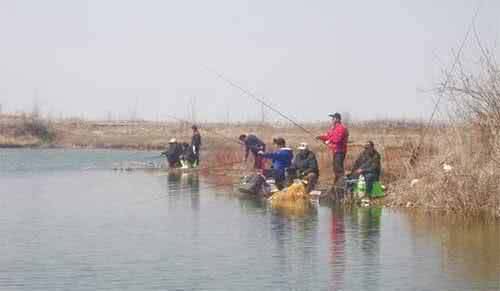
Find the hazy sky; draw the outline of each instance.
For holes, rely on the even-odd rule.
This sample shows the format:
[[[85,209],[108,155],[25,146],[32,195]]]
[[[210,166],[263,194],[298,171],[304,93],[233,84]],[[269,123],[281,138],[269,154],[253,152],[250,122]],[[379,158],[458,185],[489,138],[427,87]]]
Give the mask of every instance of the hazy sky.
[[[54,116],[84,116],[88,118],[106,118],[109,111],[116,117],[127,118],[134,112],[139,118],[155,119],[169,114],[186,118],[191,97],[196,97],[196,119],[242,121],[261,118],[260,106],[223,82],[205,68],[213,68],[262,97],[284,112],[300,120],[326,120],[326,114],[333,111],[350,112],[352,117],[360,119],[383,118],[420,118],[428,116],[432,108],[431,95],[421,93],[418,89],[429,89],[442,78],[440,70],[452,63],[451,52],[459,47],[476,8],[480,4],[477,29],[487,47],[497,48],[500,34],[500,0],[470,0],[294,1],[248,0],[207,1],[97,0],[86,1],[72,0],[0,0],[0,103],[5,111],[31,111],[35,98],[43,111]],[[477,56],[471,40],[464,53],[469,57]],[[268,118],[279,119],[276,115],[268,112]]]

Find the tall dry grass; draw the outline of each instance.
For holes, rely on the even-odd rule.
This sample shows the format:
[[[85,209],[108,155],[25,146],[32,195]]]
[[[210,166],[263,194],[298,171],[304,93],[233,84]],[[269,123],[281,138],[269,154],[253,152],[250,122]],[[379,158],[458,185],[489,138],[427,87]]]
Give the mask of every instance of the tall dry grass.
[[[448,127],[432,130],[422,143],[434,149],[432,153],[420,153],[415,165],[407,169],[403,178],[395,182],[390,192],[390,204],[426,208],[442,209],[448,211],[466,213],[475,215],[486,212],[500,217],[500,72],[498,66],[489,61],[483,60],[481,70],[469,74],[462,65],[439,86],[438,91],[440,98],[449,101],[448,116],[450,121]],[[409,187],[412,178],[420,181],[413,187]]]

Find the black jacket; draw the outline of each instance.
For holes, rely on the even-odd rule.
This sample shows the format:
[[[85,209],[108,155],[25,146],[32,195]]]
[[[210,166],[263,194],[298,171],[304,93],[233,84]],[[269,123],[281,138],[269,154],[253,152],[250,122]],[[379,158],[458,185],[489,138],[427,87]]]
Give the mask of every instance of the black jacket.
[[[319,169],[317,161],[315,154],[312,151],[309,150],[305,151],[301,151],[296,155],[294,160],[292,164],[292,168],[296,169],[298,177],[302,177],[310,173],[314,173],[319,176]]]
[[[371,153],[366,148],[360,155],[354,164],[352,172],[358,171],[356,170],[361,169],[363,174],[370,173],[375,175],[377,179],[380,177],[381,167],[381,158],[379,153],[375,150]]]
[[[180,157],[183,153],[183,148],[181,144],[177,143],[171,143],[173,144],[169,144],[169,146],[167,150],[161,153],[161,154],[166,156],[169,162],[178,162],[180,159]]]
[[[251,134],[249,135],[248,135],[244,142],[246,147],[245,157],[248,157],[250,150],[255,156],[260,150],[265,151],[265,144],[258,138],[255,135]]]
[[[196,159],[196,155],[194,151],[193,147],[186,143],[183,143],[182,145],[183,151],[181,157],[183,159],[191,163],[193,163]]]

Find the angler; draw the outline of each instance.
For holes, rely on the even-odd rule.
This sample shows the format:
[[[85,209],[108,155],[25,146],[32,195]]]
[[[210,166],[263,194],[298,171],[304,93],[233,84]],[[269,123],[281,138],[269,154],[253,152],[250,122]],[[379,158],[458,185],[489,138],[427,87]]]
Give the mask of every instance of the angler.
[[[274,152],[266,153],[264,151],[260,151],[258,154],[264,158],[272,160],[272,165],[271,174],[275,181],[275,184],[278,190],[282,190],[285,186],[286,174],[286,169],[290,167],[293,157],[293,153],[292,149],[286,147],[286,141],[282,138],[274,138],[274,143],[278,149]]]
[[[295,157],[291,166],[288,171],[290,183],[296,178],[304,179],[307,183],[306,189],[306,193],[310,193],[314,189],[319,177],[319,169],[317,160],[314,152],[310,150],[308,144],[302,141],[298,147],[299,152]]]
[[[323,135],[316,137],[325,143],[331,150],[333,154],[333,166],[335,178],[334,185],[338,185],[337,184],[344,175],[344,163],[347,151],[347,146],[349,134],[347,128],[343,124],[341,120],[341,113],[328,114],[332,119],[332,125],[328,132]]]
[[[182,166],[181,163],[181,157],[183,154],[183,148],[181,144],[179,144],[175,138],[173,138],[169,141],[169,145],[167,149],[167,150],[161,153],[161,156],[166,156],[168,163],[170,168],[178,168]]]
[[[264,166],[262,156],[258,155],[259,151],[265,152],[266,148],[266,147],[265,143],[261,141],[258,137],[252,134],[246,135],[247,134],[243,134],[239,136],[239,140],[245,145],[245,156],[244,161],[246,162],[248,158],[249,154],[249,152],[252,152],[254,159],[254,169],[263,170]]]
[[[194,155],[194,160],[192,164],[193,167],[197,167],[199,165],[200,159],[200,150],[202,143],[201,139],[201,135],[196,125],[193,125],[192,128],[193,134],[191,140],[191,145],[192,151]]]
[[[372,193],[372,188],[375,182],[379,181],[381,169],[381,156],[375,148],[373,141],[368,141],[364,146],[364,150],[359,156],[356,160],[354,164],[351,172],[348,176],[349,180],[358,179],[359,175],[363,175],[366,182],[366,193]]]

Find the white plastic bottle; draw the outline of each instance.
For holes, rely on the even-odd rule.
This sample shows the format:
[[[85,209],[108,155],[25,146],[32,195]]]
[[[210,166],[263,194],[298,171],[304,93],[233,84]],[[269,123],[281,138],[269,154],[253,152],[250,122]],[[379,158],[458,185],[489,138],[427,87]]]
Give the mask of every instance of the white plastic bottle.
[[[366,192],[366,183],[365,179],[363,175],[360,175],[358,179],[357,190],[358,198],[361,198],[365,196]]]

